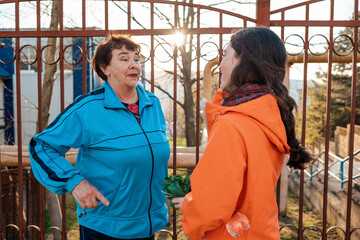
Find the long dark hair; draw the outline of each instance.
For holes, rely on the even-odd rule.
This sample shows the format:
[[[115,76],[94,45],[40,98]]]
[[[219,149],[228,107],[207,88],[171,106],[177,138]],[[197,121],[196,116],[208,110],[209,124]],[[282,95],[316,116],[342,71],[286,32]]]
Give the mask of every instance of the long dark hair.
[[[304,169],[306,164],[311,160],[311,156],[300,144],[295,135],[295,121],[293,111],[297,106],[293,98],[289,96],[287,88],[283,85],[283,81],[285,74],[285,65],[287,57],[285,47],[282,41],[274,32],[267,28],[263,27],[255,27],[237,31],[231,38],[230,42],[232,47],[236,52],[240,60],[238,65],[232,70],[231,81],[232,88],[238,88],[247,83],[266,84],[272,92],[277,101],[283,123],[285,127],[287,136],[287,142],[290,147],[290,158],[287,165],[293,168],[300,169]]]

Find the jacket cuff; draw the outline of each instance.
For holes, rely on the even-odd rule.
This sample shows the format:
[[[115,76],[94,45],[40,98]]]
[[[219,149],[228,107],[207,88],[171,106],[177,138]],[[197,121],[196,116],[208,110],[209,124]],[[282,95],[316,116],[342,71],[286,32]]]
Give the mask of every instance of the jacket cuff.
[[[75,175],[70,179],[66,182],[65,187],[68,192],[71,193],[74,188],[83,180],[85,179],[85,178],[78,174],[76,175]]]

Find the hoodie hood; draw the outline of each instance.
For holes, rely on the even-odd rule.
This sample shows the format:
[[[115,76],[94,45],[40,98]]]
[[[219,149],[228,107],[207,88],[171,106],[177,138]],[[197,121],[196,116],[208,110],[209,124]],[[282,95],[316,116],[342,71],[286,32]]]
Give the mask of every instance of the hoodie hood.
[[[208,127],[209,132],[216,121],[218,119],[230,112],[235,112],[246,116],[256,121],[259,126],[265,134],[269,140],[271,142],[276,146],[279,152],[287,154],[291,150],[287,143],[287,139],[286,132],[284,125],[281,118],[280,111],[278,107],[277,102],[274,96],[270,94],[265,95],[256,99],[234,106],[222,106],[220,105],[223,100],[222,93],[222,89],[219,89],[216,93],[212,101],[206,103],[206,116]]]

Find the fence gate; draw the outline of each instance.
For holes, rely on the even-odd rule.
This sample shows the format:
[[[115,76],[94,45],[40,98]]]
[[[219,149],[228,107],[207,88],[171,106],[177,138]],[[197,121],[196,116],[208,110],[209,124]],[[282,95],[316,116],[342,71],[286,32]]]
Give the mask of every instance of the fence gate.
[[[301,144],[305,145],[307,124],[308,68],[312,62],[321,62],[327,65],[327,82],[325,128],[325,146],[323,179],[328,179],[330,131],[331,90],[333,65],[338,62],[349,62],[352,68],[348,155],[347,209],[345,226],[327,226],[328,180],[324,180],[323,193],[322,226],[303,226],[304,190],[306,175],[300,170],[299,211],[298,224],[282,226],[281,231],[287,228],[294,229],[299,240],[308,231],[318,231],[324,240],[329,232],[340,228],[348,240],[359,228],[351,225],[353,175],[351,170],[354,163],[354,134],[355,128],[358,39],[358,1],[353,1],[353,19],[335,20],[336,5],[344,1],[324,0],[312,0],[270,11],[270,0],[259,0],[237,5],[236,11],[230,3],[221,5],[199,5],[192,1],[148,0],[96,0],[92,1],[80,0],[69,1],[65,0],[44,1],[36,0],[1,0],[0,5],[0,43],[0,63],[1,97],[0,136],[2,143],[0,151],[1,177],[0,191],[2,199],[0,203],[0,233],[3,239],[45,239],[46,232],[51,230],[64,239],[72,239],[78,230],[65,221],[74,210],[67,202],[68,195],[60,195],[62,221],[59,226],[47,226],[45,203],[51,197],[37,182],[32,175],[27,148],[30,139],[35,133],[43,130],[52,119],[78,96],[97,87],[102,83],[91,69],[90,62],[97,44],[109,33],[130,34],[135,41],[140,43],[144,60],[141,84],[159,97],[165,112],[169,135],[172,139],[172,154],[169,163],[175,174],[195,164],[182,164],[183,156],[190,156],[194,162],[198,162],[201,155],[202,120],[199,104],[202,95],[202,80],[206,77],[202,72],[211,62],[214,66],[221,60],[222,50],[236,29],[257,26],[268,26],[280,35],[288,50],[290,74],[295,64],[302,74],[302,100],[299,108],[302,112],[300,131]],[[177,211],[173,209],[172,227],[156,235],[181,240],[183,236],[177,225]],[[328,12],[328,19],[310,19],[310,12],[320,5]],[[218,81],[217,67],[210,68],[214,89]],[[350,50],[345,54],[334,47],[347,44]],[[178,147],[183,139],[191,148],[186,148],[186,153]],[[72,151],[66,155],[70,161],[75,161],[76,151]],[[247,11],[256,13],[256,19],[244,15]],[[335,35],[340,28],[346,29],[348,34]],[[321,54],[312,48],[322,42]],[[51,83],[53,91],[51,96],[45,83]],[[294,12],[302,12],[303,18],[294,18]],[[277,193],[279,198],[281,190],[278,183]],[[325,29],[326,34],[319,34],[320,29]]]

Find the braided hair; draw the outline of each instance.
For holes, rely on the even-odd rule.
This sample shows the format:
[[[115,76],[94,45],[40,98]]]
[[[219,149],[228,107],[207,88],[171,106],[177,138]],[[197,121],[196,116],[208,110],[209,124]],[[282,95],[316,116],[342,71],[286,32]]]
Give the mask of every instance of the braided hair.
[[[311,158],[310,154],[301,146],[295,135],[295,122],[293,110],[297,108],[296,102],[289,94],[287,88],[283,85],[283,81],[285,74],[285,65],[287,56],[284,44],[276,34],[268,28],[262,27],[254,27],[237,31],[231,38],[230,43],[240,60],[238,65],[232,70],[231,81],[232,87],[236,89],[247,83],[253,83],[267,85],[272,92],[277,101],[283,123],[285,127],[287,136],[287,142],[290,147],[290,157],[287,165],[292,168],[300,169],[304,169]]]

